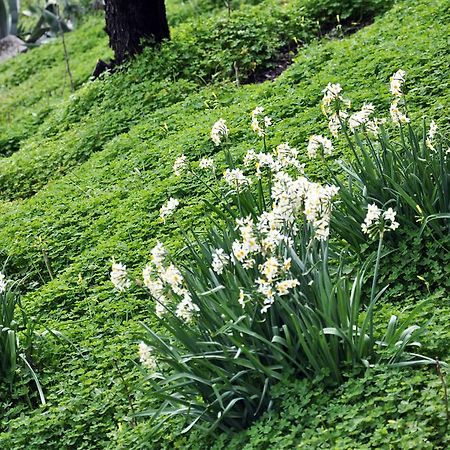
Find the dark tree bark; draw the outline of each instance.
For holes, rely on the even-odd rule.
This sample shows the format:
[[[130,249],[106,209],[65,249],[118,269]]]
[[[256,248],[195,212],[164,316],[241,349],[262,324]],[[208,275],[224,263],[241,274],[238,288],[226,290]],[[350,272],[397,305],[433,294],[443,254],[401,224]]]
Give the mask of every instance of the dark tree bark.
[[[114,63],[119,65],[142,50],[142,46],[149,43],[154,44],[161,42],[164,39],[169,39],[170,35],[167,20],[164,0],[105,0],[106,30],[110,38],[110,45],[115,54],[115,59]]]

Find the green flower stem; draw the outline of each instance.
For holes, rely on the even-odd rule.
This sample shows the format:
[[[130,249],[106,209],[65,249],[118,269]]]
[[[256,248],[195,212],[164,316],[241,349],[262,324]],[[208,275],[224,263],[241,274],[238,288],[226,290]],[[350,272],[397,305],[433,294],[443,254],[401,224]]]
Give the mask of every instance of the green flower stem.
[[[381,254],[383,242],[384,230],[379,233],[379,239],[375,267],[372,284],[371,291],[370,304],[369,309],[370,307],[370,334],[372,340],[373,338],[373,307],[378,276],[380,259],[381,259]]]

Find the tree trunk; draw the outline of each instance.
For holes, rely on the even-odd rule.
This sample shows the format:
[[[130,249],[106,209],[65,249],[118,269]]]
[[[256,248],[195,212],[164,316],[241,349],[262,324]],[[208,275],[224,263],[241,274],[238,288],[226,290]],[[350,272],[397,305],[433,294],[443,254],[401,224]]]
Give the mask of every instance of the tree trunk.
[[[166,15],[164,0],[105,0],[106,30],[110,38],[110,45],[115,54],[115,64],[121,64],[128,59],[141,51],[146,42],[153,44],[159,43],[164,39],[168,39],[170,36]]]

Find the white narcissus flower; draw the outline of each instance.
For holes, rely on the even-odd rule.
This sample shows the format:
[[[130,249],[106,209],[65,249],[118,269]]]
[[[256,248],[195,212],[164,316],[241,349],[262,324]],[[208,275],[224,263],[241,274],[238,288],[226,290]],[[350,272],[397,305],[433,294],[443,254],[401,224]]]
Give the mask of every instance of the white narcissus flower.
[[[300,283],[297,279],[289,279],[278,282],[276,285],[276,289],[279,296],[287,295],[288,294],[290,289],[292,289],[297,286],[301,284]]]
[[[390,206],[386,211],[382,211],[376,204],[369,204],[367,214],[365,218],[364,222],[361,226],[363,232],[371,237],[375,236],[377,233],[381,233],[385,231],[394,231],[399,227],[399,223],[395,221],[396,213]]]
[[[254,132],[259,136],[261,137],[265,136],[268,127],[269,128],[272,124],[272,120],[269,116],[264,116],[263,121],[263,125],[260,124],[258,117],[259,115],[263,114],[264,110],[264,108],[259,106],[252,111],[251,116],[252,120],[251,121],[251,127]]]
[[[227,127],[225,120],[221,118],[216,122],[214,124],[211,131],[211,138],[213,142],[216,146],[220,145],[221,141],[223,137],[227,137],[229,133],[229,129]]]
[[[370,116],[374,111],[375,109],[372,103],[364,103],[364,104],[361,110],[355,113],[350,116],[348,124],[351,131],[355,132],[356,129],[365,124],[369,121]]]
[[[187,166],[187,157],[183,154],[177,158],[174,163],[173,168],[174,174],[177,176],[181,176]]]
[[[398,124],[402,124],[409,123],[410,121],[406,114],[402,113],[399,108],[398,104],[398,100],[397,99],[392,102],[392,103],[390,107],[390,112],[391,118],[393,123]]]
[[[175,198],[171,197],[166,204],[161,207],[160,212],[160,217],[165,224],[165,222],[167,217],[171,216],[175,211],[179,205],[179,201]]]
[[[165,258],[167,252],[162,243],[158,241],[156,245],[151,251],[151,261],[159,271],[162,268]]]
[[[269,257],[263,264],[259,266],[260,272],[264,275],[268,282],[272,281],[277,277],[280,266],[280,264],[278,260],[274,257]]]
[[[251,180],[245,176],[241,169],[226,169],[223,176],[226,183],[230,186],[238,190],[243,187],[249,186],[251,184]]]
[[[131,286],[131,283],[128,277],[126,266],[121,263],[117,263],[113,262],[112,265],[112,269],[110,273],[111,281],[116,289],[120,292],[123,292]]]
[[[333,146],[331,140],[321,135],[314,135],[310,137],[307,149],[308,158],[312,158],[316,157],[319,149],[323,150],[324,155],[330,155],[333,150]]]
[[[192,321],[194,313],[200,310],[198,306],[193,302],[190,293],[184,290],[183,299],[177,306],[176,311],[177,318],[178,317],[187,323],[193,322]]]
[[[340,84],[338,83],[335,84],[329,83],[326,87],[322,92],[324,95],[322,100],[322,104],[324,108],[329,108],[333,100],[341,99],[340,93],[342,92],[342,88]]]
[[[212,257],[212,261],[211,266],[214,272],[218,274],[222,274],[225,267],[229,262],[230,261],[230,257],[229,255],[225,253],[224,249],[220,248],[213,250]]]
[[[403,85],[405,81],[406,76],[406,72],[405,71],[400,69],[391,76],[390,83],[390,91],[392,95],[396,97],[400,97],[403,95],[402,88]]]
[[[328,127],[332,136],[336,138],[339,134],[340,129],[341,131],[342,126],[341,122],[342,122],[348,118],[348,116],[347,112],[341,110],[339,113],[335,113],[330,116],[329,119]]]
[[[211,158],[202,158],[199,163],[199,168],[204,170],[207,169],[214,169],[214,160]]]
[[[148,369],[153,371],[156,370],[157,366],[157,362],[155,358],[151,353],[152,348],[143,342],[140,342],[139,347],[139,353],[140,361],[144,367]]]
[[[432,121],[431,121],[429,129],[427,134],[426,145],[430,150],[435,151],[434,142],[433,142],[438,129],[436,124],[434,120]]]

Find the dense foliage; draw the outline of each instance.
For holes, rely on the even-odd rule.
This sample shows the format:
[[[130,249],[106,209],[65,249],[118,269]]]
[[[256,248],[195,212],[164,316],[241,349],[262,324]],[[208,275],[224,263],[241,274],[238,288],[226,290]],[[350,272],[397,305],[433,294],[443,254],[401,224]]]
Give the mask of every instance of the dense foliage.
[[[221,435],[213,443],[200,433],[179,437],[180,424],[174,419],[170,430],[158,442],[150,441],[148,420],[135,421],[132,413],[156,407],[155,402],[131,389],[143,382],[136,348],[141,335],[140,320],[148,322],[153,305],[139,287],[119,296],[109,281],[110,256],[138,268],[156,242],[164,236],[169,251],[176,253],[182,246],[182,235],[171,222],[161,225],[158,211],[171,195],[184,199],[176,218],[182,230],[210,223],[199,199],[212,200],[206,188],[194,179],[177,179],[171,171],[175,157],[184,152],[190,161],[215,154],[219,167],[224,168],[225,154],[209,140],[210,125],[224,116],[235,138],[231,152],[241,158],[254,138],[244,116],[262,103],[277,125],[269,146],[275,146],[287,140],[305,153],[310,134],[324,132],[327,124],[318,106],[322,88],[330,82],[341,82],[347,95],[358,104],[372,98],[376,108],[388,109],[390,96],[385,88],[393,71],[403,67],[408,73],[408,111],[411,118],[434,119],[444,134],[449,110],[449,56],[447,51],[450,16],[448,1],[399,1],[371,25],[342,40],[318,39],[314,10],[308,11],[308,3],[288,2],[278,11],[272,2],[235,4],[230,28],[226,28],[227,11],[216,4],[204,9],[195,6],[207,2],[168,3],[174,38],[158,55],[148,50],[125,70],[91,83],[87,81],[97,58],[109,55],[100,17],[93,17],[66,38],[77,89],[70,97],[60,43],[50,43],[0,66],[0,139],[3,158],[0,168],[1,215],[0,220],[1,256],[8,259],[8,274],[16,280],[27,274],[27,292],[21,303],[29,315],[41,316],[41,329],[57,329],[67,337],[40,348],[41,368],[39,375],[48,405],[31,409],[23,396],[1,400],[0,447],[16,449],[107,448],[259,448],[326,447],[332,442],[343,448],[379,448],[391,444],[397,448],[444,448],[448,446],[442,383],[434,368],[397,372],[369,371],[363,379],[350,380],[337,390],[326,389],[320,379],[283,382],[277,389],[273,411],[236,437]],[[389,301],[379,303],[376,316],[383,325],[393,313],[402,317],[419,302],[423,307],[416,315],[420,324],[431,319],[428,335],[423,336],[423,347],[430,358],[448,359],[448,253],[426,230],[421,237],[399,243],[399,251],[389,255],[381,279],[389,281]],[[271,66],[288,38],[309,44],[299,49],[293,65],[275,81],[258,85],[242,83],[256,71]],[[322,180],[327,173],[322,165],[303,157],[312,178]],[[229,47],[222,49],[219,30],[224,30]],[[303,5],[301,16],[290,12]],[[349,156],[343,144],[336,151]],[[214,33],[215,42],[202,33]],[[280,31],[279,20],[287,21]],[[240,83],[237,87],[235,61]]]

